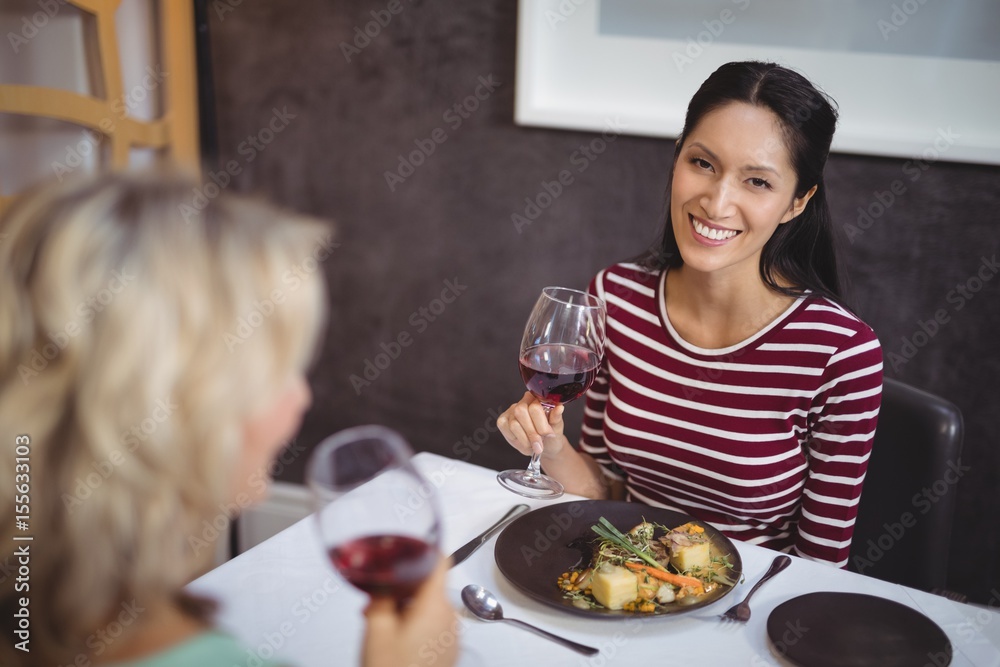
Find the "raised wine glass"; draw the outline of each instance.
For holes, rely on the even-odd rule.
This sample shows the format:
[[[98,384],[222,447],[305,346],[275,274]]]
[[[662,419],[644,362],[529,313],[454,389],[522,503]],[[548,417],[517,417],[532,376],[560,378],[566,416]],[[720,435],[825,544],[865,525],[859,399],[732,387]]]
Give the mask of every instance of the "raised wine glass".
[[[433,570],[437,562],[440,537],[439,511],[433,488],[412,465],[412,450],[398,433],[382,426],[359,426],[336,433],[322,442],[311,456],[307,470],[307,481],[313,497],[316,520],[322,542],[335,569],[353,586],[373,596],[389,596],[401,603],[408,599]]]
[[[521,376],[528,390],[541,401],[547,415],[556,406],[579,398],[588,390],[596,377],[604,353],[606,309],[604,301],[586,292],[560,287],[546,287],[542,291],[529,317],[521,343],[519,360]],[[534,452],[526,470],[508,470],[498,474],[498,481],[509,490],[530,498],[557,498],[563,494],[564,488],[558,481],[542,473],[540,469],[540,453]]]

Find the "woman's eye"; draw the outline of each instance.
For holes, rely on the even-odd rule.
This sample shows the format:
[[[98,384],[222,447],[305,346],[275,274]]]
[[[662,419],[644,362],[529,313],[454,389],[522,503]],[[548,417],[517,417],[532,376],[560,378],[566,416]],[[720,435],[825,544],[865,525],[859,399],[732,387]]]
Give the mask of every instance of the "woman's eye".
[[[702,158],[696,157],[697,158],[692,158],[691,163],[697,167],[704,169],[712,169],[712,164]]]
[[[770,189],[771,185],[768,181],[762,178],[752,178],[748,180],[754,187],[761,188],[765,188]]]

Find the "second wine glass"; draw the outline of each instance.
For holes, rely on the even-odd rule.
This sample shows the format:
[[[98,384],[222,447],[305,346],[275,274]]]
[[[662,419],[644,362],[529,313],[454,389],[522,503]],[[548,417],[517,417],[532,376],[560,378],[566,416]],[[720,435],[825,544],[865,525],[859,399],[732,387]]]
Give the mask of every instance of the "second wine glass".
[[[588,390],[595,379],[604,353],[606,308],[603,300],[589,293],[561,287],[545,287],[538,299],[529,317],[522,340],[519,358],[521,375],[528,390],[540,400],[547,414],[556,406],[579,398]],[[540,454],[535,452],[526,470],[509,470],[498,474],[498,481],[511,491],[530,498],[557,498],[565,492],[562,483],[540,472]]]
[[[411,461],[412,451],[401,435],[387,428],[373,425],[350,428],[329,437],[316,448],[307,467],[307,480],[313,496],[320,537],[334,567],[351,584],[370,595],[395,597],[400,603],[408,598],[432,571],[439,557],[440,527],[439,512],[433,488],[418,472]]]

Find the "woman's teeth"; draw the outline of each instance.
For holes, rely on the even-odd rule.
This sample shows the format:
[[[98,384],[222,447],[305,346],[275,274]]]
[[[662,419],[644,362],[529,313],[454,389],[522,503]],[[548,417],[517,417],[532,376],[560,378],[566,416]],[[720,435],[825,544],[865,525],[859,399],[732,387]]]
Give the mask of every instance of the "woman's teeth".
[[[729,239],[737,235],[740,232],[733,230],[722,230],[708,227],[700,223],[696,220],[692,220],[694,228],[698,234],[706,238],[714,240],[724,240]]]

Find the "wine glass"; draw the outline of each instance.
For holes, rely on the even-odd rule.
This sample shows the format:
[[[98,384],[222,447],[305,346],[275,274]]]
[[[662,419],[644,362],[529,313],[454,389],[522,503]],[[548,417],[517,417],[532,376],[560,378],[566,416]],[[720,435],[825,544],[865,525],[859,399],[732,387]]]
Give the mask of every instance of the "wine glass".
[[[547,415],[557,405],[571,401],[583,395],[595,380],[604,353],[606,308],[603,300],[586,292],[560,287],[546,287],[542,291],[529,317],[521,343],[519,361],[521,376],[528,390],[541,401]],[[498,481],[510,491],[532,498],[557,498],[563,494],[564,488],[558,481],[540,472],[540,453],[534,452],[526,470],[508,470],[498,474]]]
[[[412,465],[412,450],[398,433],[385,427],[372,425],[350,428],[328,437],[314,450],[307,468],[307,481],[313,497],[316,520],[322,542],[335,569],[353,586],[373,596],[389,596],[401,603],[410,597],[436,566],[440,541],[440,516],[433,488]]]

